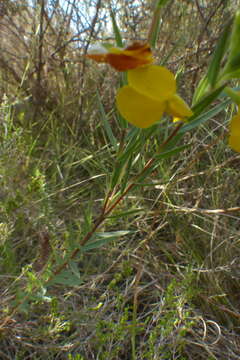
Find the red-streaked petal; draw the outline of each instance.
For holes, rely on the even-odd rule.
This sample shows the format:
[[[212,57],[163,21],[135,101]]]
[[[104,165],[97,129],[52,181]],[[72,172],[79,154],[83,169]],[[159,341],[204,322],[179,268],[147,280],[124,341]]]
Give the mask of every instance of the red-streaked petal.
[[[92,47],[86,56],[98,62],[104,62],[110,64],[114,68],[119,71],[124,71],[137,68],[142,66],[151,64],[153,62],[153,58],[151,50],[148,44],[136,42],[131,45],[123,49],[118,48],[114,47],[107,48],[99,46]]]

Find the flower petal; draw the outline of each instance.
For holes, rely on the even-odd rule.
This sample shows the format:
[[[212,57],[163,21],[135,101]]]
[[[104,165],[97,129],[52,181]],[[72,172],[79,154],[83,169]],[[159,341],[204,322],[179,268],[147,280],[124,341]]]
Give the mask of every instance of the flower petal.
[[[176,82],[173,74],[167,69],[163,67],[155,65],[143,67],[128,71],[128,79],[129,85],[135,89],[136,91],[157,101],[164,101],[169,99],[175,94],[176,90]]]
[[[109,48],[108,63],[114,68],[119,71],[124,71],[137,68],[144,65],[150,64],[153,62],[153,58],[152,53],[150,47],[147,43],[135,42],[133,44],[123,49],[115,48]]]
[[[233,117],[230,123],[229,129],[230,133],[229,140],[229,146],[234,150],[238,152],[240,152],[240,111],[239,109],[237,115],[233,116]]]
[[[236,135],[240,135],[240,111],[238,111],[238,113],[234,116],[233,117],[231,120],[229,128],[231,134]]]
[[[119,71],[124,71],[137,68],[141,66],[150,64],[154,61],[150,47],[147,43],[136,42],[131,45],[123,49],[115,47],[111,47],[107,48],[102,46],[95,46],[91,48],[86,56],[98,62],[104,62],[110,64],[114,68]]]
[[[104,46],[96,44],[97,45],[92,45],[88,51],[89,52],[85,55],[89,58],[96,61],[97,62],[102,63],[106,63],[107,61],[108,51]]]
[[[238,136],[230,135],[229,140],[229,146],[234,150],[238,152],[240,152],[240,136]]]
[[[151,126],[161,118],[165,108],[165,104],[163,102],[155,101],[150,98],[143,95],[137,92],[129,86],[125,86],[119,89],[116,97],[116,101],[117,107],[121,115],[129,122],[137,127],[142,128],[146,128]]]
[[[185,117],[189,117],[193,115],[193,113],[189,106],[187,104],[179,95],[175,94],[174,94],[172,98],[170,98],[167,102],[166,110],[165,111],[170,115],[179,120],[185,118]]]

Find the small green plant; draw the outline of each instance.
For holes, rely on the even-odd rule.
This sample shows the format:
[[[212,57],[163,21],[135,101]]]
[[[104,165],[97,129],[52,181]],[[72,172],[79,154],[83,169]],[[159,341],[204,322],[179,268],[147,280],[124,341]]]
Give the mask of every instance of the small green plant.
[[[86,359],[79,354],[73,355],[69,354],[68,357],[69,360],[84,360]]]

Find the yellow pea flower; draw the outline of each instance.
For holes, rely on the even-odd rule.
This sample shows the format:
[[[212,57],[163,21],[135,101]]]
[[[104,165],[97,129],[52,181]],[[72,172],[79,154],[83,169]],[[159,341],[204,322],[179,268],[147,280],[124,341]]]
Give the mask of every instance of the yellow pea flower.
[[[181,120],[192,115],[192,111],[180,96],[176,94],[176,82],[172,73],[164,67],[153,65],[149,65],[149,66],[128,71],[128,80],[129,86],[124,86],[118,90],[116,98],[116,105],[121,115],[130,123],[140,128],[148,128],[161,119],[163,112],[165,112],[173,116],[175,121],[177,120]]]
[[[230,134],[229,139],[229,146],[234,150],[238,152],[240,152],[240,108],[239,106],[237,114],[232,118],[229,127]]]
[[[140,128],[146,128],[151,126],[155,123],[160,120],[164,112],[166,112],[174,117],[174,120],[180,120],[190,116],[193,114],[191,110],[185,102],[176,93],[176,81],[173,74],[167,69],[161,66],[153,65],[153,58],[151,50],[147,43],[136,42],[131,45],[123,49],[112,47],[105,47],[103,46],[92,48],[86,56],[98,62],[108,63],[114,68],[119,71],[128,71],[128,86],[123,87],[118,90],[116,98],[116,105],[121,115],[130,123]]]

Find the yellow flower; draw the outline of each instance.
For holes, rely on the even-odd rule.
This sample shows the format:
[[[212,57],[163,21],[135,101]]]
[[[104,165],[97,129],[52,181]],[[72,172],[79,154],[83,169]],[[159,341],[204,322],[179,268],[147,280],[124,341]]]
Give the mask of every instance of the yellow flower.
[[[240,152],[240,106],[237,113],[231,120],[229,128],[230,133],[229,140],[229,146],[234,150],[238,152]]]
[[[140,128],[146,128],[151,126],[155,123],[160,120],[164,112],[165,112],[174,117],[174,121],[181,120],[192,115],[192,111],[180,96],[176,94],[176,81],[172,73],[167,69],[163,67],[154,65],[147,66],[128,71],[128,81],[129,85],[123,87],[118,90],[116,98],[116,105],[121,115],[130,123]]]
[[[162,116],[165,109],[165,105],[164,102],[160,102],[150,98],[136,91],[130,86],[124,86],[118,90],[116,101],[117,107],[121,115],[129,122],[137,127],[141,128],[145,128],[149,127],[159,120]]]
[[[87,56],[95,61],[107,63],[119,71],[128,71],[128,85],[121,88],[117,91],[116,101],[117,107],[121,115],[130,123],[140,128],[146,128],[151,126],[155,123],[160,120],[164,112],[173,116],[175,121],[181,120],[193,114],[191,110],[181,97],[176,94],[176,81],[173,74],[167,69],[161,66],[153,65],[153,58],[151,50],[147,43],[142,43],[136,42],[131,45],[123,49],[111,47],[103,47],[93,48],[89,52]]]

